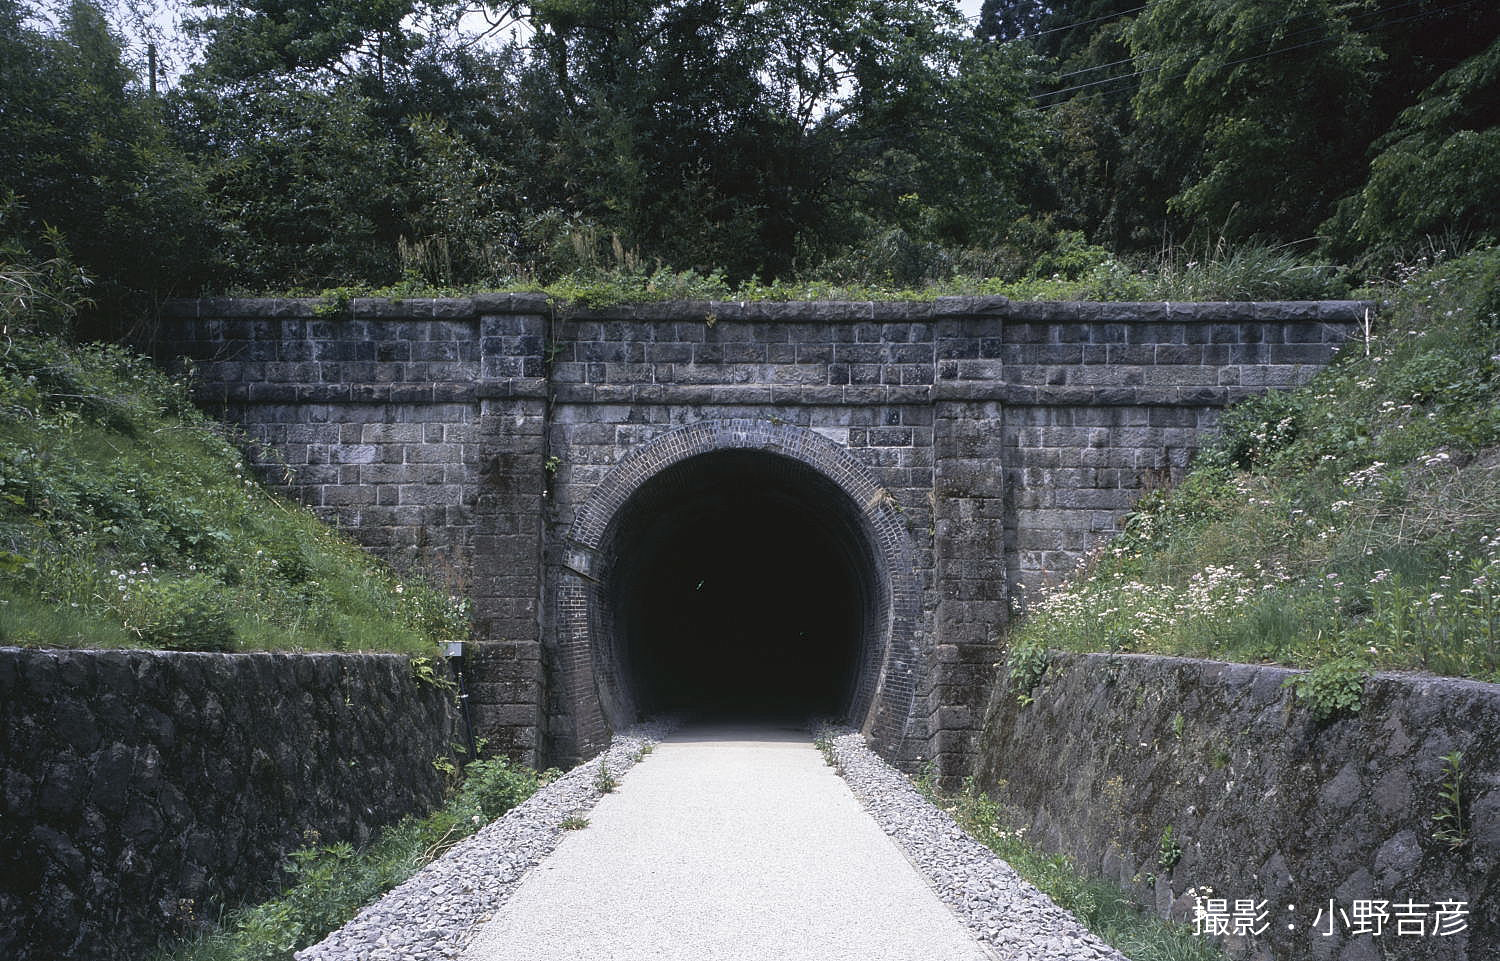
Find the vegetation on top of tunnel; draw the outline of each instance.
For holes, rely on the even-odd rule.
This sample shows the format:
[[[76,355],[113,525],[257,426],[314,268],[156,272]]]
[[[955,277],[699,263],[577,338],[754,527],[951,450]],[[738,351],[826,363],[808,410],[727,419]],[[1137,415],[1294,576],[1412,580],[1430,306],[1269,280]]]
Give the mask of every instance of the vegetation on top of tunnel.
[[[1319,682],[1303,692],[1346,690],[1350,679],[1372,669],[1411,669],[1500,681],[1500,248],[1489,248],[1413,274],[1331,365],[1299,390],[1264,395],[1226,410],[1219,436],[1198,455],[1192,469],[1177,487],[1146,494],[1119,534],[1088,559],[1079,574],[1037,599],[1008,632],[1010,649],[1030,656],[1045,647],[1087,651],[1140,651],[1319,667]],[[1036,657],[1011,658],[1034,668]]]
[[[929,775],[917,778],[917,786],[928,799],[951,814],[963,830],[996,853],[1020,875],[1078,918],[1090,931],[1134,961],[1224,961],[1225,956],[1211,939],[1194,934],[1190,926],[1162,919],[1139,905],[1128,893],[1110,881],[1089,877],[1067,855],[1047,853],[1027,841],[1016,812],[1007,810],[978,788],[972,777],[966,779],[962,790],[955,794],[941,793]]]
[[[385,650],[432,654],[440,641],[468,637],[467,603],[423,581],[386,568],[302,507],[269,492],[248,472],[235,435],[193,408],[185,382],[163,375],[145,359],[116,346],[78,346],[44,332],[57,312],[66,312],[81,294],[68,268],[0,258],[5,273],[26,278],[27,299],[0,300],[6,330],[0,342],[0,643],[65,647],[142,647],[227,651],[262,649]]]
[[[346,842],[321,846],[315,832],[309,832],[307,845],[287,855],[285,889],[269,900],[228,910],[217,918],[208,917],[214,906],[179,904],[175,920],[184,939],[155,953],[151,961],[290,961],[296,951],[316,943],[348,922],[359,910],[399,884],[458,843],[534,794],[556,772],[539,773],[498,758],[471,762],[463,769],[461,782],[451,787],[448,801],[425,817],[408,817],[385,829],[369,844],[357,850]]]
[[[1313,258],[1299,248],[1260,241],[1231,242],[1222,237],[1209,246],[1174,246],[1149,256],[1118,257],[1102,247],[1085,242],[1080,233],[1066,232],[1050,241],[1049,249],[1033,251],[1027,263],[1002,270],[977,268],[914,281],[822,271],[805,272],[794,278],[765,282],[755,278],[732,285],[721,271],[673,270],[663,266],[644,268],[628,259],[579,269],[542,284],[523,282],[501,286],[441,286],[411,278],[392,285],[276,290],[240,287],[231,291],[240,296],[276,295],[321,297],[330,311],[342,311],[353,297],[391,298],[466,296],[483,292],[526,292],[547,294],[561,310],[671,301],[889,301],[928,302],[947,296],[1004,296],[1017,300],[1102,301],[1242,301],[1338,299],[1350,295],[1354,276],[1336,265]]]

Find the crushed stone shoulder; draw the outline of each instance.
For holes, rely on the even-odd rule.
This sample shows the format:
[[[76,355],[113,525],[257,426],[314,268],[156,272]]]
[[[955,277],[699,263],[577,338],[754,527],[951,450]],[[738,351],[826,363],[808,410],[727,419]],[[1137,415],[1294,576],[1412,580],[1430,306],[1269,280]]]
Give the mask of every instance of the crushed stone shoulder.
[[[595,784],[601,763],[616,779],[639,760],[642,750],[662,738],[663,727],[644,725],[614,737],[608,749],[541,788],[536,794],[457,845],[355,916],[352,920],[319,943],[295,953],[296,961],[435,961],[459,957],[470,934],[510,897],[528,871],[549,855],[564,834],[563,821],[590,810],[602,795]]]
[[[1091,932],[1074,916],[1017,874],[1003,859],[967,834],[948,813],[929,802],[904,775],[890,766],[866,745],[860,733],[832,734],[831,738],[839,770],[862,805],[919,869],[939,897],[953,910],[974,937],[1005,961],[1128,961],[1124,955]]]

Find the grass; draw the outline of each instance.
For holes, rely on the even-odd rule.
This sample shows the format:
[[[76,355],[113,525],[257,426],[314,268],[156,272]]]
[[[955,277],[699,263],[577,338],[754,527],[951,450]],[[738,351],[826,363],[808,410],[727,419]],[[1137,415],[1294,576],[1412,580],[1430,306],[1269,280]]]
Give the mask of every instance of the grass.
[[[1500,681],[1500,249],[1489,249],[1449,262],[1408,280],[1367,330],[1344,347],[1336,362],[1300,390],[1266,395],[1225,412],[1220,437],[1201,453],[1181,485],[1145,495],[1117,538],[1089,559],[1076,576],[1034,602],[1007,638],[1013,649],[1144,651],[1312,667],[1329,664],[1328,703],[1339,701],[1337,686],[1364,669],[1411,669]]]
[[[939,793],[928,778],[917,781],[920,789],[934,803],[948,811],[968,834],[991,849],[1027,880],[1073,914],[1090,930],[1134,961],[1223,961],[1224,956],[1211,940],[1194,934],[1190,926],[1165,920],[1145,911],[1112,882],[1087,877],[1068,856],[1047,853],[1030,844],[1001,806],[976,787],[971,777],[962,792],[952,796]]]
[[[1251,243],[1231,245],[1222,241],[1196,254],[1180,248],[1168,248],[1155,258],[1129,264],[1100,247],[1074,242],[1060,255],[1003,258],[1004,265],[980,253],[919,283],[903,283],[866,265],[784,280],[729,283],[721,272],[644,267],[627,258],[625,263],[581,269],[547,282],[519,282],[504,289],[547,294],[561,305],[595,308],[622,304],[682,300],[767,301],[930,301],[943,296],[1006,296],[1016,300],[1187,301],[1325,299],[1346,296],[1350,290],[1337,266],[1308,262],[1287,247]],[[390,286],[287,291],[292,296],[324,296],[332,313],[340,312],[354,296],[392,298],[464,296],[493,288],[440,287],[409,281]],[[237,295],[254,296],[254,291],[232,291]]]
[[[75,345],[39,334],[14,334],[0,342],[0,643],[60,647],[146,647],[230,651],[259,649],[390,650],[414,654],[432,653],[440,642],[469,635],[465,604],[421,582],[390,571],[301,507],[271,494],[250,474],[228,431],[192,408],[186,386],[118,347]]]
[[[463,783],[443,806],[424,818],[407,818],[384,830],[373,843],[358,851],[346,843],[319,847],[315,841],[290,855],[288,869],[291,884],[278,896],[262,903],[233,910],[218,925],[156,953],[152,961],[290,961],[294,952],[317,942],[352,918],[359,909],[406,879],[460,841],[532,795],[547,778],[498,758],[473,762],[465,770]],[[179,905],[182,924],[194,926],[194,905]]]

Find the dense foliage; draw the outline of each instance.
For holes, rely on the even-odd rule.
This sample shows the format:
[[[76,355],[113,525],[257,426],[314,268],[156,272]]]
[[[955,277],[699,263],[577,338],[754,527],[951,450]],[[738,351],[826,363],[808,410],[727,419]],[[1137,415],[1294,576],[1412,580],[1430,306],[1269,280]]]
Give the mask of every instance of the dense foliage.
[[[1037,600],[1010,640],[1017,651],[1046,645],[1085,650],[1152,651],[1327,667],[1302,685],[1316,708],[1351,710],[1351,680],[1372,667],[1414,668],[1500,680],[1500,249],[1490,248],[1410,278],[1363,338],[1347,344],[1338,361],[1298,391],[1268,395],[1226,411],[1221,438],[1203,452],[1182,485],[1145,497],[1120,536],[1105,547],[1081,576]]]
[[[1153,0],[987,0],[975,25],[948,0],[552,0],[477,9],[453,0],[255,0],[42,5],[0,0],[0,190],[13,196],[21,239],[41,250],[51,229],[97,281],[95,317],[138,317],[161,297],[205,289],[262,291],[355,285],[516,286],[695,277],[729,285],[913,288],[935,283],[1089,282],[1097,270],[1130,276],[1166,251],[1174,262],[1203,260],[1222,244],[1268,250],[1295,243],[1297,261],[1355,263],[1364,279],[1437,239],[1449,251],[1494,237],[1500,184],[1494,129],[1499,8],[1469,0]],[[172,72],[149,77],[140,40],[151,37],[172,48]],[[181,36],[165,30],[169,10],[184,11]]]

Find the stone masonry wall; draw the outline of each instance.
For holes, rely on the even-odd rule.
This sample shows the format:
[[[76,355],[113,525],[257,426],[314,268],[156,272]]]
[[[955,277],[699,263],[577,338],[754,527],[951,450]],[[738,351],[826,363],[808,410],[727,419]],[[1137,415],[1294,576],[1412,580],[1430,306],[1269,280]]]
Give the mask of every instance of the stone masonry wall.
[[[1356,319],[1371,305],[1347,302],[1307,303],[1074,304],[1010,303],[1000,330],[979,336],[979,355],[1000,360],[998,396],[1006,405],[1003,465],[1010,499],[1005,559],[1013,596],[1021,604],[1040,587],[1070,573],[1084,555],[1113,532],[1140,492],[1180,478],[1201,438],[1216,426],[1219,412],[1225,405],[1266,391],[1299,386],[1330,361]]]
[[[1192,920],[1195,890],[1207,897],[1264,903],[1263,933],[1226,939],[1231,956],[1259,961],[1478,961],[1500,957],[1500,686],[1447,678],[1381,674],[1367,682],[1357,715],[1318,723],[1282,683],[1296,672],[1281,668],[1140,655],[1055,654],[1031,703],[1023,706],[1000,678],[986,716],[976,771],[978,785],[1017,812],[1033,840],[1074,857],[1087,872],[1120,882],[1165,916]],[[1434,838],[1434,815],[1443,810],[1444,755],[1462,751],[1462,801],[1467,844],[1457,850]],[[1465,932],[1436,936],[1434,918],[1442,902],[1466,902]],[[1355,901],[1382,902],[1388,917],[1381,934],[1358,933]],[[1163,858],[1163,832],[1170,827],[1181,860]]]
[[[356,300],[349,309],[329,312],[315,299],[209,299],[168,303],[157,352],[164,362],[191,361],[200,404],[243,431],[252,460],[264,479],[355,536],[361,544],[399,569],[417,568],[474,604],[476,634],[486,642],[474,655],[482,678],[470,696],[474,722],[491,750],[535,764],[540,723],[541,533],[544,476],[544,338],[549,310],[545,298],[502,294],[471,300]]]
[[[423,813],[442,798],[442,779],[433,764],[457,735],[452,693],[415,680],[407,659],[396,655],[222,654],[139,651],[48,651],[0,647],[0,957],[20,961],[115,959],[137,956],[160,937],[190,932],[197,918],[213,918],[215,907],[266,893],[280,880],[285,853],[313,841],[365,843],[376,829],[409,813]]]
[[[1004,298],[942,298],[934,303],[669,303],[592,310],[561,308],[539,295],[495,294],[462,299],[354,301],[334,314],[319,300],[199,300],[168,303],[159,354],[193,359],[202,402],[245,430],[264,474],[398,566],[418,565],[474,600],[478,634],[503,672],[475,693],[476,721],[494,746],[524,761],[570,761],[601,736],[559,684],[591,651],[561,649],[556,627],[572,524],[582,503],[619,480],[615,473],[632,451],[703,422],[784,425],[828,439],[853,457],[904,521],[920,611],[919,699],[897,759],[935,758],[951,773],[964,769],[978,727],[994,631],[1029,592],[1061,576],[1111,532],[1142,490],[1171,480],[1227,402],[1300,383],[1326,362],[1369,305],[1360,303],[1110,304],[1009,302]]]

